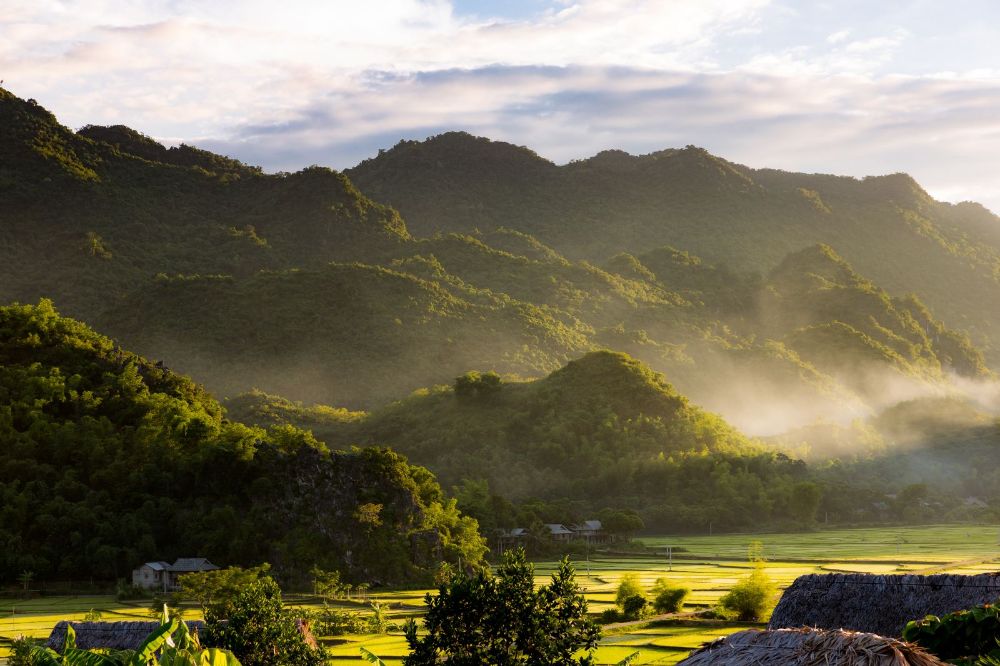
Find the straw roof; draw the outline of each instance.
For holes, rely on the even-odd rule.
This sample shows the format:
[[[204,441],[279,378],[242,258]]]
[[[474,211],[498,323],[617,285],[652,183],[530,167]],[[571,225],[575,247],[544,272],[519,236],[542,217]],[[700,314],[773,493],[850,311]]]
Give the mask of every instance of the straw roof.
[[[807,629],[752,630],[738,632],[717,640],[697,650],[680,662],[678,666],[921,666],[944,666],[944,662],[915,645],[869,633]]]
[[[57,623],[50,634],[46,645],[54,650],[61,651],[65,643],[67,627],[71,624],[76,634],[76,645],[81,649],[104,648],[118,650],[137,649],[149,635],[160,626],[160,622],[127,622],[69,622],[64,620]],[[187,621],[188,628],[192,631],[200,631],[204,625],[203,621]]]
[[[996,601],[1000,596],[1000,572],[970,576],[954,575],[929,575],[813,574],[799,577],[785,591],[771,617],[769,628],[816,627],[870,632],[886,636],[900,636],[907,622],[922,618],[929,614],[940,615]]]

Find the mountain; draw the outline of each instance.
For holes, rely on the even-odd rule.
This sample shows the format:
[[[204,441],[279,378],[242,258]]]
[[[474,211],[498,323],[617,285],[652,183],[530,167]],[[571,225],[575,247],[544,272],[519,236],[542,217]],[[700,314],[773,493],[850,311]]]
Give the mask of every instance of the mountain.
[[[309,433],[287,425],[266,430],[227,420],[219,403],[189,379],[127,351],[80,322],[60,316],[47,300],[36,306],[0,306],[0,570],[0,580],[10,581],[27,569],[41,578],[74,577],[126,578],[138,562],[198,554],[225,565],[270,562],[291,579],[307,577],[310,566],[324,566],[365,582],[427,580],[440,551],[448,558],[475,562],[484,552],[474,521],[460,515],[427,470],[413,466],[391,450],[374,448],[332,452]]]
[[[126,126],[86,127],[73,133],[37,104],[2,92],[0,105],[0,302],[35,302],[43,296],[139,353],[199,378],[216,394],[233,396],[255,388],[295,400],[370,410],[466,372],[494,370],[509,378],[540,378],[589,350],[625,351],[670,378],[682,393],[753,434],[771,434],[822,419],[840,420],[875,413],[891,399],[914,397],[960,378],[988,377],[981,346],[959,333],[927,298],[895,290],[854,265],[838,246],[792,244],[824,225],[851,250],[859,243],[835,216],[813,225],[808,217],[824,208],[872,211],[892,197],[920,196],[904,179],[889,179],[876,189],[833,178],[829,192],[794,195],[795,207],[780,197],[781,174],[748,170],[692,148],[637,158],[615,151],[560,168],[521,148],[453,133],[424,142],[407,142],[348,172],[380,197],[416,203],[412,235],[398,212],[361,194],[346,174],[315,167],[292,174],[264,175],[259,169],[189,146],[168,148]],[[614,213],[634,215],[603,228],[586,216],[609,211],[619,186],[631,192]],[[722,233],[702,207],[729,206],[741,233]],[[572,236],[607,249],[588,260],[558,247]],[[964,206],[979,235],[989,234],[984,211]],[[738,236],[746,261],[717,262]],[[653,243],[681,228],[690,246]],[[437,226],[467,229],[431,233],[430,218]],[[406,191],[402,200],[378,183]],[[977,318],[985,310],[978,305],[964,310]],[[673,211],[652,225],[654,211]],[[460,199],[473,208],[445,206]]]
[[[637,156],[609,150],[594,157],[557,166],[526,149],[458,133],[446,133],[421,142],[404,141],[345,172],[363,192],[398,209],[418,236],[442,232],[465,233],[502,226],[528,233],[567,256],[601,263],[621,251],[637,254],[666,245],[687,250],[711,264],[723,264],[738,272],[768,271],[790,253],[821,243],[835,248],[851,265],[893,294],[915,293],[952,328],[968,331],[994,364],[1000,359],[995,341],[1000,338],[1000,217],[972,203],[953,205],[933,200],[909,175],[895,174],[861,179],[750,168],[729,162],[692,146]]]
[[[435,470],[445,484],[482,479],[498,495],[518,501],[570,501],[582,514],[608,507],[637,509],[648,525],[666,529],[704,529],[710,520],[733,528],[793,519],[796,509],[790,505],[791,487],[804,479],[805,465],[753,442],[717,416],[696,407],[655,372],[625,354],[604,351],[588,353],[543,378],[526,382],[507,382],[494,375],[473,372],[460,376],[453,385],[420,392],[369,414],[349,416],[321,407],[306,407],[258,392],[227,402],[233,416],[262,424],[311,427],[319,438],[336,445],[388,443],[418,463]]]
[[[168,149],[126,127],[87,127],[75,134],[32,100],[24,101],[0,88],[0,262],[0,302],[34,302],[41,297],[54,298],[67,313],[89,319],[139,285],[152,282],[156,275],[250,275],[262,269],[319,266],[333,260],[375,259],[409,237],[398,213],[364,198],[343,175],[317,166],[294,174],[268,175],[233,160],[185,146]]]

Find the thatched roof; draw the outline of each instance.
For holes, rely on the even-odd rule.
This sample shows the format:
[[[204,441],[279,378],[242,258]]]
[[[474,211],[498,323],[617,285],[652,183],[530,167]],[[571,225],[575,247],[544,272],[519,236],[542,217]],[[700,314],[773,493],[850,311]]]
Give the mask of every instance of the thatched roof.
[[[1000,596],[1000,573],[968,576],[956,575],[888,575],[850,574],[806,575],[798,578],[787,588],[772,615],[769,625],[770,629],[794,627],[818,627],[828,629],[846,629],[899,637],[907,622],[922,618],[929,614],[940,615],[996,601]]]
[[[149,635],[160,626],[159,622],[124,621],[120,622],[76,622],[60,621],[53,629],[45,645],[60,652],[65,644],[67,626],[71,624],[76,634],[76,644],[80,649],[105,648],[118,650],[137,649]],[[205,623],[201,621],[187,621],[188,628],[192,631],[201,630]]]
[[[905,666],[944,666],[944,662],[915,645],[869,633],[807,629],[781,629],[777,630],[745,630],[717,640],[699,649],[680,662],[678,666]]]

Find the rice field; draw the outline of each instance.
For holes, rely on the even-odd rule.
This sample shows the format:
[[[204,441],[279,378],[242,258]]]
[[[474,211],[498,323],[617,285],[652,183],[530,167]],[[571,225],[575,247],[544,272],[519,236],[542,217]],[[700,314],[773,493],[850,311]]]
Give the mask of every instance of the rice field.
[[[811,573],[980,573],[1000,570],[1000,526],[943,525],[905,528],[877,528],[819,531],[814,533],[661,537],[640,538],[656,554],[640,556],[606,554],[575,562],[577,577],[594,614],[612,607],[617,584],[626,573],[637,573],[644,586],[650,587],[657,578],[666,577],[691,589],[688,606],[695,609],[713,606],[724,593],[748,571],[747,547],[752,540],[763,542],[767,571],[782,589],[800,575]],[[613,664],[638,650],[638,664],[674,664],[703,642],[743,629],[748,625],[712,622],[671,621],[631,625],[606,631],[596,655],[598,663]],[[46,636],[60,619],[80,620],[91,609],[102,611],[105,620],[148,619],[145,603],[122,604],[109,597],[80,597],[50,597],[25,601],[0,598],[0,660],[4,654],[4,640],[22,634],[38,637]],[[324,639],[334,663],[363,664],[359,649],[363,646],[390,664],[400,664],[408,649],[400,632],[383,635],[347,635]],[[391,605],[390,618],[399,623],[421,612],[425,591],[394,591],[369,595]],[[554,570],[557,562],[536,562],[536,581],[542,585]],[[310,608],[312,599],[288,596],[288,603]],[[347,603],[347,607],[364,610],[363,603]],[[673,561],[666,557],[667,546],[673,546]]]

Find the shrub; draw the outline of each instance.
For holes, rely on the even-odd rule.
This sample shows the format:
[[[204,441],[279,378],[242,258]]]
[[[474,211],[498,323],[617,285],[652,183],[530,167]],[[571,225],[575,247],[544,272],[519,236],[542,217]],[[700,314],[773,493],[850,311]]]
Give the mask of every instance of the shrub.
[[[684,601],[690,593],[690,589],[686,587],[677,585],[664,578],[658,578],[652,589],[653,598],[653,606],[656,612],[661,614],[679,612],[683,609]]]
[[[954,663],[965,661],[974,662],[982,657],[981,663],[993,663],[988,660],[1000,658],[1000,648],[997,643],[1000,636],[1000,607],[988,604],[968,610],[957,611],[940,617],[929,615],[922,619],[909,622],[904,629],[902,636],[904,640],[916,643],[942,659]]]
[[[624,604],[627,599],[636,596],[644,597],[644,591],[641,585],[638,575],[633,573],[628,573],[623,576],[617,589],[615,602],[618,607],[624,610]]]
[[[621,615],[617,609],[613,608],[609,608],[602,612],[599,617],[599,622],[602,624],[606,624],[618,622],[622,619]]]
[[[622,605],[623,613],[625,619],[630,620],[640,619],[646,614],[647,610],[648,602],[644,596],[640,595],[634,595],[625,599]]]
[[[324,608],[312,616],[317,635],[324,636],[336,636],[344,634],[360,634],[365,632],[369,624],[360,612],[331,608],[324,603]]]
[[[762,565],[758,563],[747,577],[740,581],[726,594],[720,600],[720,605],[725,609],[735,614],[740,621],[754,621],[762,619],[770,609],[771,602],[777,590],[776,585],[767,575]]]

